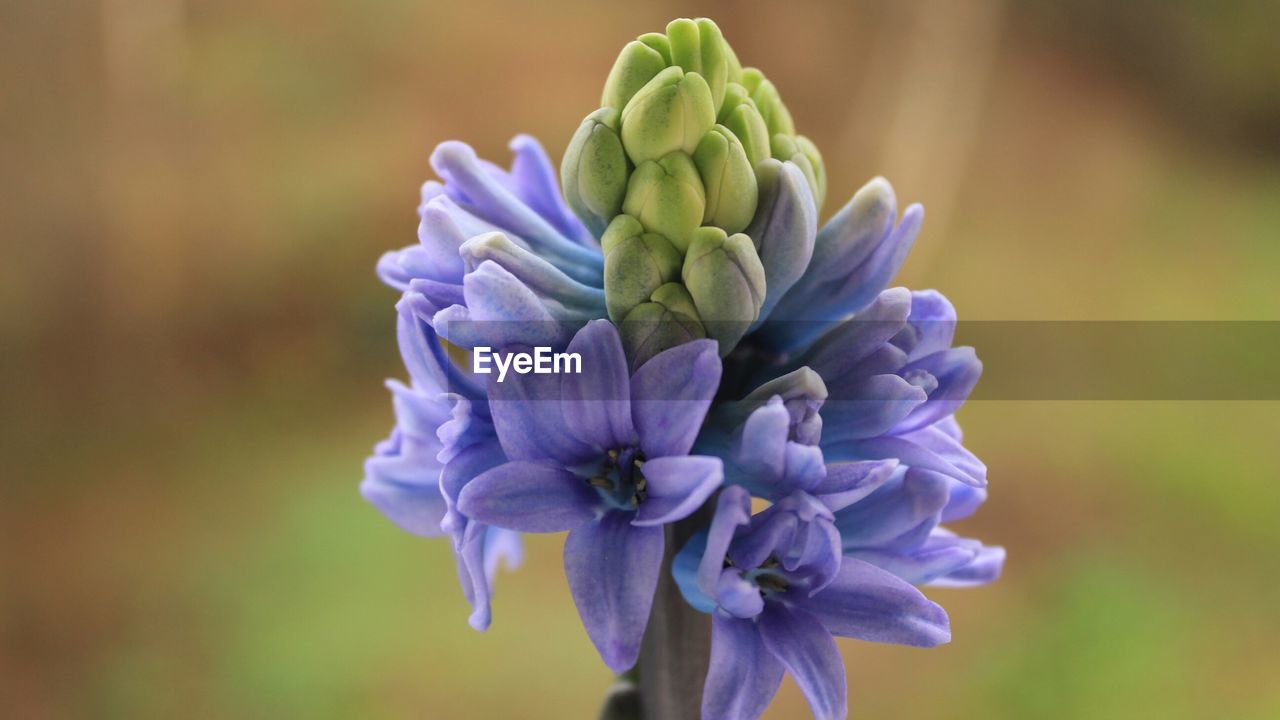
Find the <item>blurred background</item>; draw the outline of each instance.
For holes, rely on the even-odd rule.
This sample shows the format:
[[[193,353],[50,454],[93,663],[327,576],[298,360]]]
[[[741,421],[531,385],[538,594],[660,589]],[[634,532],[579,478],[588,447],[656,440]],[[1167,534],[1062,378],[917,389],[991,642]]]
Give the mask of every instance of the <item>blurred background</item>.
[[[557,160],[580,119],[594,108],[613,57],[626,41],[677,16],[713,16],[746,63],[764,68],[826,160],[832,184],[828,213],[872,175],[888,176],[902,201],[923,201],[929,215],[900,283],[944,290],[967,320],[1280,320],[1280,3],[1073,1],[929,3],[847,2],[532,3],[323,0],[0,0],[0,716],[15,718],[592,718],[611,679],[582,632],[562,577],[559,536],[531,538],[526,568],[499,578],[492,630],[470,631],[447,543],[403,535],[358,498],[362,459],[393,421],[382,378],[403,375],[393,341],[393,294],[373,277],[379,254],[415,241],[417,192],[435,143],[456,137],[505,165],[512,135],[534,133]],[[842,641],[856,718],[1280,718],[1279,461],[1280,402],[1067,402],[975,400],[961,413],[969,445],[990,465],[991,501],[959,530],[1010,549],[1005,578],[987,589],[930,591],[952,613],[954,643],[931,652]],[[790,679],[767,718],[809,716]]]

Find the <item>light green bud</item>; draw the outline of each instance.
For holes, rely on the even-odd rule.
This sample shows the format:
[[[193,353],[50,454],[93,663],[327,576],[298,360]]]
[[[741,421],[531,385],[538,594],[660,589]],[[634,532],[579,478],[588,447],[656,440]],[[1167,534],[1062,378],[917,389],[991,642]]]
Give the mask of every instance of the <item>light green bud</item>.
[[[619,111],[611,108],[600,108],[585,119],[571,140],[562,161],[561,172],[561,183],[567,203],[596,236],[603,231],[612,217],[619,213],[626,193],[630,165],[618,134]]]
[[[725,104],[722,110],[720,122],[737,136],[743,147],[749,162],[753,168],[770,156],[770,139],[768,129],[753,102],[741,85],[729,84]]]
[[[816,206],[821,206],[825,192],[825,172],[820,170],[821,166],[821,159],[812,143],[805,139],[801,144],[801,138],[776,133],[771,140],[771,149],[772,157],[781,161],[791,161],[801,169],[814,196]],[[814,158],[818,161],[818,166],[814,166]],[[806,153],[806,146],[812,151]]]
[[[657,354],[667,349],[707,336],[692,299],[684,286],[676,281],[661,286],[652,295],[649,302],[638,305],[628,313],[619,326],[625,353],[631,360],[633,370]]]
[[[816,204],[820,207],[824,201],[827,188],[827,178],[823,159],[816,145],[807,137],[800,135],[795,137],[798,150],[808,159],[813,170],[816,181]]]
[[[633,95],[668,66],[668,59],[657,50],[641,41],[637,40],[627,44],[620,53],[607,78],[602,96],[601,105],[621,111]]]
[[[710,89],[702,76],[692,72],[687,73],[678,67],[669,67],[658,74],[631,97],[621,113],[621,137],[628,156],[637,164],[678,151],[691,154],[704,134],[714,125],[716,113]]]
[[[639,164],[631,176],[622,206],[623,212],[639,220],[645,229],[665,237],[682,253],[689,247],[689,237],[699,226],[704,215],[706,201],[705,192],[698,170],[689,156],[681,152],[673,152],[656,161],[647,161]]]
[[[661,54],[664,59],[664,64],[667,66],[673,65],[670,41],[665,34],[656,32],[650,32],[643,34],[637,38],[638,41],[647,45]]]
[[[758,198],[755,172],[739,139],[726,127],[717,125],[705,135],[695,151],[693,158],[704,184],[706,199],[703,223],[720,227],[727,233],[736,233],[747,227],[755,213]]]
[[[776,87],[757,68],[748,68],[743,71],[743,84],[750,94],[766,124],[771,135],[781,133],[788,135],[796,135],[794,123],[789,112],[783,103]]]
[[[730,352],[757,318],[766,290],[765,274],[751,239],[743,233],[727,236],[720,228],[704,227],[695,232],[687,251],[682,269],[682,278],[709,336],[717,340],[722,356]]]
[[[680,253],[663,237],[655,233],[646,233],[638,220],[626,214],[615,217],[600,240],[605,257],[604,274],[606,293],[606,305],[610,319],[619,322],[636,306],[649,300],[650,296],[662,285],[678,278],[683,259]]]
[[[739,67],[736,76],[731,76],[730,51],[718,27],[709,19],[701,18],[697,20],[683,19],[673,20],[667,27],[667,36],[670,42],[672,64],[680,66],[687,72],[696,72],[703,76],[711,90],[714,107],[719,108],[724,98],[726,83],[731,80],[737,81],[741,72]]]

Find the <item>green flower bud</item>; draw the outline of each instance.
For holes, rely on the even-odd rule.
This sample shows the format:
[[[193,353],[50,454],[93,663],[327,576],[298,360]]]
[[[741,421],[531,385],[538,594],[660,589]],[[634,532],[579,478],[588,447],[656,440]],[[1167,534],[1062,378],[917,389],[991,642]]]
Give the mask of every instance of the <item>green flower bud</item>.
[[[667,36],[670,42],[672,64],[680,66],[687,72],[696,72],[706,80],[711,90],[714,107],[719,108],[724,98],[726,82],[737,81],[741,71],[738,67],[736,76],[731,77],[728,46],[716,24],[705,17],[697,20],[678,19],[667,25]]]
[[[825,192],[825,171],[820,177],[821,157],[817,153],[816,148],[806,139],[801,143],[801,138],[776,133],[771,140],[771,149],[772,157],[781,161],[790,161],[794,163],[801,169],[814,196],[816,206],[821,206]],[[815,168],[814,161],[815,157],[818,163]],[[813,152],[806,152],[806,146]]]
[[[720,228],[704,227],[694,233],[682,269],[682,279],[709,335],[718,341],[722,357],[732,350],[756,319],[765,296],[766,285],[765,274],[751,239],[742,233],[728,236]]]
[[[599,235],[613,217],[619,213],[625,196],[630,166],[618,134],[619,112],[611,108],[601,108],[587,117],[572,138],[562,161],[561,182],[566,200],[572,209],[594,234]]]
[[[673,152],[656,161],[647,161],[639,164],[630,179],[622,206],[624,212],[639,220],[645,229],[663,235],[682,253],[688,248],[690,236],[702,221],[706,204],[705,191],[698,171],[690,157],[682,152]]]
[[[646,233],[638,220],[626,214],[616,217],[606,230],[601,240],[605,257],[604,274],[606,292],[606,304],[610,319],[618,323],[636,306],[647,301],[658,288],[679,277],[683,257],[663,236],[653,233]]]
[[[741,85],[731,83],[728,87],[725,104],[722,110],[720,122],[732,132],[742,144],[748,160],[753,168],[770,156],[770,139],[767,127],[754,104]]]
[[[798,150],[808,159],[813,170],[816,181],[815,195],[816,203],[820,208],[824,200],[827,188],[827,177],[825,171],[825,165],[821,155],[815,144],[805,136],[800,135],[795,138]]]
[[[706,205],[702,223],[719,227],[727,233],[735,233],[744,229],[751,221],[757,206],[757,183],[753,168],[739,139],[726,127],[717,125],[705,135],[695,151],[693,158],[702,178],[706,194]]]
[[[688,342],[706,337],[706,331],[699,319],[694,303],[685,287],[676,281],[661,286],[652,295],[649,302],[638,305],[628,313],[620,324],[620,333],[626,355],[630,358],[633,370],[662,351]]]
[[[637,38],[638,41],[647,45],[662,55],[664,59],[664,65],[669,66],[673,64],[670,41],[665,34],[656,32],[651,32],[643,34]]]
[[[748,90],[767,126],[771,135],[780,133],[788,135],[796,135],[794,123],[789,112],[783,103],[775,86],[757,68],[748,68],[743,71],[743,85]]]
[[[601,104],[621,111],[634,94],[668,66],[668,60],[662,53],[637,39],[627,44],[619,55],[605,83]]]
[[[669,67],[658,74],[632,96],[621,113],[621,137],[628,156],[637,164],[649,160],[654,160],[673,152],[692,153],[703,135],[714,125],[716,113],[710,89],[702,76],[692,72],[687,73],[678,67]]]

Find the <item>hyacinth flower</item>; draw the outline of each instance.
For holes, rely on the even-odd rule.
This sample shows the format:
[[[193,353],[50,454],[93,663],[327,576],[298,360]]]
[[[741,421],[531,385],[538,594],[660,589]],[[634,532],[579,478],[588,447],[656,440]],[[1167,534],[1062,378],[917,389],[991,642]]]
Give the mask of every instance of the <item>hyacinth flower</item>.
[[[491,386],[490,412],[508,461],[481,474],[462,487],[457,508],[473,520],[524,532],[568,532],[563,559],[571,591],[586,630],[607,665],[619,673],[635,665],[665,553],[662,525],[682,519],[698,509],[723,480],[720,458],[688,455],[720,379],[720,363],[712,341],[697,341],[658,353],[631,375],[617,330],[608,320],[594,320],[577,333],[568,349],[593,360],[581,375],[550,376],[524,375]]]
[[[753,517],[748,493],[739,486],[721,492],[710,528],[694,537],[676,558],[674,572],[681,591],[692,606],[712,616],[711,660],[701,704],[703,720],[750,720],[761,715],[779,687],[784,672],[790,672],[804,694],[816,718],[844,718],[847,714],[847,688],[844,667],[832,636],[929,648],[950,641],[950,626],[946,612],[905,581],[870,564],[851,558],[820,558],[807,551],[817,521],[831,519],[817,504],[776,512],[782,502]]]
[[[518,556],[519,532],[567,532],[564,559],[570,589],[588,635],[609,668],[621,673],[639,662],[639,687],[620,685],[603,718],[758,717],[788,670],[797,678],[818,718],[845,716],[844,672],[832,635],[929,647],[949,639],[947,617],[914,586],[973,586],[998,578],[1005,553],[943,527],[973,514],[986,498],[986,466],[966,448],[955,417],[983,370],[972,349],[954,346],[956,311],[939,292],[889,288],[920,228],[924,211],[912,204],[899,217],[893,188],[876,177],[820,227],[819,214],[829,188],[817,147],[800,134],[776,87],[758,69],[744,68],[713,21],[677,20],[626,45],[608,74],[598,109],[587,115],[565,151],[559,175],[535,139],[517,136],[509,170],[481,159],[465,144],[445,141],[430,157],[439,180],[423,184],[417,244],[383,256],[378,275],[399,292],[400,345],[412,382],[393,385],[397,426],[366,464],[365,496],[410,533],[452,537],[473,627],[486,628],[492,575],[500,559]],[[580,354],[583,373],[481,379],[468,371],[468,350],[484,345],[508,352],[546,346]],[[698,619],[709,625],[709,644],[699,644]],[[769,506],[751,516],[751,496]]]

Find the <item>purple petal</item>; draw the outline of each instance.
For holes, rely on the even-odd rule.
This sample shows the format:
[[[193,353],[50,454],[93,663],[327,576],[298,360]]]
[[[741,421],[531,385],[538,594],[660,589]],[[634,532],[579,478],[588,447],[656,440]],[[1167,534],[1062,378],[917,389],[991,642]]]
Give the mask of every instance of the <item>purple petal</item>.
[[[589,246],[594,245],[594,239],[576,216],[569,208],[562,197],[555,170],[541,144],[533,136],[522,134],[516,136],[508,146],[515,154],[510,173],[516,193],[523,201],[556,227],[565,236]]]
[[[776,693],[783,677],[784,667],[765,646],[754,622],[718,616],[713,617],[710,663],[702,700],[702,720],[754,720],[760,717]]]
[[[634,447],[637,434],[633,425],[629,387],[628,366],[617,330],[606,318],[590,322],[579,331],[567,347],[567,352],[580,354],[582,361],[581,373],[564,375],[562,381],[564,399],[563,414],[569,430],[578,440],[604,450]]]
[[[528,242],[532,250],[551,260],[576,279],[585,282],[597,281],[602,269],[602,258],[597,250],[587,247],[567,238],[555,227],[512,193],[484,167],[470,147],[462,143],[449,141],[438,145],[431,157],[431,165],[446,182],[449,190],[457,192],[455,197],[482,218],[518,235]]]
[[[515,460],[553,459],[564,466],[574,466],[600,457],[598,449],[584,443],[571,434],[562,410],[561,375],[528,374],[524,375],[509,375],[505,382],[496,382],[496,375],[491,375],[489,405],[495,429],[508,458]]]
[[[469,624],[478,631],[486,631],[491,622],[490,601],[490,584],[487,575],[483,572],[484,564],[485,539],[489,528],[483,524],[473,523],[468,525],[455,549],[458,579],[465,598],[472,607],[472,612],[468,619]]]
[[[841,510],[868,496],[882,485],[892,476],[898,465],[897,459],[841,463],[828,465],[825,479],[810,492],[819,497],[832,511]]]
[[[564,320],[586,321],[606,314],[604,292],[600,287],[589,286],[570,277],[550,262],[525,248],[506,233],[492,232],[471,237],[458,250],[468,271],[472,271],[485,261],[493,261],[509,272],[543,301],[555,317]]]
[[[805,611],[770,603],[757,623],[764,645],[782,664],[795,680],[808,701],[815,718],[819,720],[844,719],[847,715],[847,684],[843,662],[831,635],[818,619]]]
[[[985,466],[962,447],[931,427],[905,436],[889,436],[832,443],[823,443],[823,449],[829,462],[849,460],[889,459],[896,458],[903,464],[938,473],[968,485],[985,488]],[[938,450],[948,453],[945,457]]]
[[[523,532],[559,532],[581,526],[594,518],[601,503],[599,495],[581,478],[561,468],[541,463],[517,461],[506,463],[482,473],[464,486],[459,495],[458,508],[462,514],[475,521]]]
[[[886,289],[866,308],[838,325],[821,338],[801,357],[800,364],[808,366],[825,378],[833,380],[844,376],[860,362],[899,333],[903,329],[912,307],[912,295],[905,287]]]
[[[469,446],[458,453],[444,465],[439,477],[439,487],[446,501],[447,512],[440,526],[447,532],[453,535],[457,546],[467,525],[467,518],[457,509],[457,500],[462,490],[472,479],[485,472],[506,462],[504,455],[499,444],[494,439]]]
[[[903,551],[896,551],[878,548],[849,551],[845,558],[854,558],[867,562],[900,578],[911,585],[922,585],[970,565],[978,555],[982,544],[970,540],[943,536],[937,537],[931,536],[921,546]]]
[[[757,176],[764,180],[760,189],[762,202],[745,233],[754,240],[765,274],[767,293],[759,313],[758,324],[768,318],[773,308],[804,273],[812,257],[817,230],[817,210],[812,193],[800,168],[795,163],[766,159],[757,168]]]
[[[455,392],[472,399],[483,398],[485,394],[483,388],[469,377],[452,362],[438,339],[433,327],[416,315],[413,308],[412,293],[406,293],[397,304],[397,339],[402,358],[415,387],[423,391]]]
[[[622,673],[636,663],[663,560],[664,532],[661,528],[640,528],[630,524],[630,513],[608,512],[597,521],[573,529],[567,537],[564,548],[565,569],[573,599],[588,634],[607,666],[617,673]]]
[[[942,587],[970,587],[988,584],[998,579],[1002,571],[1006,555],[1005,548],[997,546],[983,546],[971,562],[964,566],[948,573],[944,576],[929,581],[930,585]]]
[[[360,486],[362,496],[396,525],[408,532],[423,536],[439,536],[445,534],[440,525],[446,513],[446,505],[438,483],[440,466],[404,463],[400,457],[374,455],[365,462],[365,477]]]
[[[923,596],[915,587],[890,573],[857,559],[846,558],[836,579],[823,591],[811,597],[797,598],[795,602],[818,619],[827,632],[840,636],[917,647],[930,647],[949,642],[950,636],[949,619],[943,609]]]
[[[499,563],[505,564],[511,570],[520,564],[522,557],[520,536],[516,532],[479,524],[471,524],[464,535],[457,552],[458,576],[466,598],[473,608],[468,623],[479,632],[487,630],[491,622],[490,598],[492,594],[492,587]]]
[[[748,524],[751,518],[750,496],[743,488],[731,486],[723,490],[717,500],[715,512],[707,535],[705,548],[697,570],[697,586],[706,596],[714,597],[721,572],[731,543],[738,529]]]
[[[647,482],[647,497],[639,506],[632,524],[639,526],[660,525],[682,519],[698,509],[723,481],[722,461],[718,458],[702,456],[684,456],[680,457],[663,457],[647,460],[641,470]]]
[[[739,472],[735,474],[733,481],[751,480],[744,483],[766,496],[772,495],[776,490],[776,485],[784,475],[786,467],[786,448],[790,422],[789,415],[780,398],[775,397],[751,413],[743,424],[741,436],[736,445],[733,461]]]
[[[686,343],[659,353],[638,369],[631,378],[632,414],[644,454],[650,458],[687,455],[692,447],[719,384],[721,373],[721,363],[716,342],[704,339]]]
[[[941,294],[933,290],[912,292],[908,327],[892,341],[909,354],[908,359],[912,362],[950,348],[953,341],[957,318],[956,311],[950,302]]]
[[[867,498],[840,511],[836,516],[836,523],[841,531],[845,549],[874,548],[893,544],[907,544],[906,535],[919,536],[921,540],[937,525],[941,510],[947,501],[949,482],[933,473],[923,473],[912,468],[903,473],[901,479],[896,478],[884,484]]]
[[[829,398],[822,411],[826,427],[823,444],[879,436],[891,429],[927,400],[927,393],[895,374],[883,374],[865,378],[840,386],[840,395]]]
[[[941,521],[945,523],[954,522],[971,516],[986,500],[988,494],[986,488],[978,488],[956,482],[951,486],[949,499],[941,514]]]
[[[927,372],[937,383],[928,393],[928,401],[917,407],[893,430],[894,434],[907,433],[927,426],[955,413],[963,404],[980,378],[983,366],[971,347],[960,347],[936,353],[903,368],[902,374],[909,379],[914,373]]]

